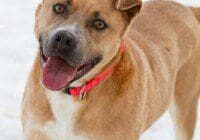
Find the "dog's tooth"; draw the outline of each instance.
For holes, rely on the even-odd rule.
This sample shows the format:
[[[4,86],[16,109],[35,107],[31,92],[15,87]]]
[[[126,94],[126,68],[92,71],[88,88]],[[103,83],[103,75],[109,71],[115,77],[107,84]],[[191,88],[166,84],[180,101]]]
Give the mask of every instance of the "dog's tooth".
[[[82,70],[81,70],[77,72],[78,77],[82,72]]]

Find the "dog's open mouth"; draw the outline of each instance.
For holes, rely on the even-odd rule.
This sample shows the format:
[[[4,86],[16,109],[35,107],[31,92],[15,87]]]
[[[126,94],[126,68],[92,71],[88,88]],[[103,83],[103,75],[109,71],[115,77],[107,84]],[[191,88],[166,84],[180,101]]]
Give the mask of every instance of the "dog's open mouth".
[[[57,56],[55,57],[46,57],[41,48],[40,58],[42,70],[41,75],[43,85],[48,89],[56,91],[62,90],[68,87],[70,83],[77,80],[85,75],[92,69],[100,62],[102,58],[99,56],[94,58],[83,65],[79,67],[74,67],[72,66],[62,58]]]

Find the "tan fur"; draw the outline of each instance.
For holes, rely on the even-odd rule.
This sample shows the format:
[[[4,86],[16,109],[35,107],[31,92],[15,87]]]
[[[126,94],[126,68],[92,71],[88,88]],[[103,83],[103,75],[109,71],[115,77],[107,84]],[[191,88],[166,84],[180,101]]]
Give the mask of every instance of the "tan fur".
[[[40,75],[40,68],[38,59],[40,59],[37,57],[35,62],[33,70],[32,69],[30,80],[28,80],[25,92],[26,93],[23,100],[23,110],[22,110],[24,114],[22,121],[23,119],[23,125],[27,121],[29,120],[25,120],[31,117],[28,115],[32,115],[30,116],[35,118],[32,119],[35,120],[40,123],[42,123],[45,121],[50,120],[54,120],[53,115],[50,108],[49,103],[44,93],[45,91],[41,85],[40,86],[39,76],[37,75]],[[31,113],[31,114],[28,113],[32,112]]]
[[[191,8],[193,11],[198,21],[200,22],[200,8]]]
[[[113,11],[111,4],[109,8],[97,0],[87,1],[88,5],[92,2],[95,6],[91,9],[99,9],[99,5],[106,14],[112,13],[114,17],[107,17],[109,21],[115,22],[116,18],[125,21],[119,21],[113,28],[113,32],[101,37],[99,42],[95,37],[91,38],[94,48],[101,46],[105,58],[102,63],[84,77],[79,81],[84,81],[90,79],[107,67],[112,63],[116,63],[117,66],[113,74],[87,94],[85,100],[81,101],[75,99],[74,102],[80,103],[80,107],[75,114],[74,133],[78,135],[83,135],[92,140],[138,140],[141,134],[147,130],[170,106],[173,119],[176,125],[177,135],[177,140],[192,140],[196,119],[198,102],[200,93],[200,25],[191,11],[187,8],[173,2],[155,1],[144,4],[139,15],[132,20],[127,30],[128,23],[120,11]],[[39,81],[40,73],[40,67],[37,58],[29,79],[27,85],[23,102],[22,118],[25,135],[26,140],[36,140],[35,136],[39,140],[46,140],[48,134],[40,132],[34,134],[30,133],[33,128],[29,125],[32,122],[41,126],[50,121],[54,121],[54,116],[51,109],[51,105],[43,88]],[[39,37],[40,30],[48,29],[54,22],[62,20],[46,16],[41,19],[41,12],[36,19],[36,36]],[[118,50],[123,33],[123,39],[126,44],[126,52],[122,55]],[[75,10],[80,11],[85,14],[89,9],[81,9],[81,6],[77,6]],[[38,10],[46,10],[47,6],[52,0],[47,0],[46,6]],[[84,0],[81,0],[79,4],[83,5]],[[79,20],[75,18],[68,21]],[[106,51],[105,46],[110,47]],[[38,131],[32,131],[33,133]]]
[[[141,4],[141,1],[139,0],[117,0],[115,5],[116,7],[116,9],[123,10],[130,9],[130,8]]]

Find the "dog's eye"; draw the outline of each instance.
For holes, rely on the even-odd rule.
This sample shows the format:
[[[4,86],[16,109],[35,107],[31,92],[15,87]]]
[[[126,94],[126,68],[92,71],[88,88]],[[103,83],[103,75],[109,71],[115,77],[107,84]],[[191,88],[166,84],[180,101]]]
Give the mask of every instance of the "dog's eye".
[[[65,7],[65,6],[61,4],[57,4],[53,6],[53,11],[58,14],[60,14],[64,13],[66,8]]]
[[[97,20],[95,21],[94,22],[94,28],[97,30],[102,30],[106,28],[107,26],[107,24],[102,20]]]

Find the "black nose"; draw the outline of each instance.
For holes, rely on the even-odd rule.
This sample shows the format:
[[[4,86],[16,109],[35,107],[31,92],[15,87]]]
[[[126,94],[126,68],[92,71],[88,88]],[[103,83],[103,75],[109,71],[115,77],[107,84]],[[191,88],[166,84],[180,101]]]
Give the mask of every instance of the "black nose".
[[[52,41],[52,43],[55,49],[56,48],[57,50],[64,51],[69,51],[73,49],[75,49],[76,45],[76,38],[73,34],[68,31],[62,30],[63,31],[59,31],[53,36]]]

